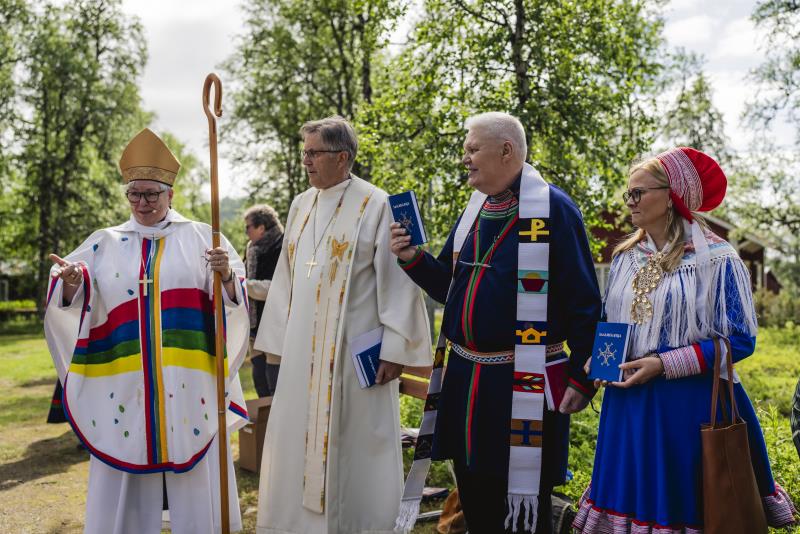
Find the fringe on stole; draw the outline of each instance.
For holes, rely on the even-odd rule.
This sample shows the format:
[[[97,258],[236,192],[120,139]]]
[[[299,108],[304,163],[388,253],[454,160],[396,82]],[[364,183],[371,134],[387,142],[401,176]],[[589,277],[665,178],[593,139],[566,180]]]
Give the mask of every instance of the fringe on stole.
[[[421,499],[410,499],[401,501],[394,529],[397,532],[401,532],[405,534],[409,533],[414,527],[419,514]]]
[[[718,336],[727,337],[736,331],[755,336],[758,331],[751,289],[750,273],[731,246],[725,243],[726,249],[710,259],[709,303],[704,317],[697,317],[698,310],[696,298],[697,284],[697,269],[695,263],[686,261],[671,273],[665,273],[663,280],[648,297],[653,305],[653,317],[647,322],[634,328],[632,353],[635,358],[655,350],[661,345],[676,347],[686,346],[699,340]],[[612,266],[607,290],[605,307],[608,321],[631,323],[630,308],[634,294],[632,288],[633,277],[640,268],[636,249],[631,249],[617,257]],[[736,298],[739,302],[738,309],[734,314],[728,307],[728,298]]]
[[[507,494],[508,515],[505,519],[505,529],[512,528],[512,532],[518,532],[519,515],[523,514],[524,524],[524,528],[523,532],[528,532],[533,533],[536,528],[538,516],[538,495]]]

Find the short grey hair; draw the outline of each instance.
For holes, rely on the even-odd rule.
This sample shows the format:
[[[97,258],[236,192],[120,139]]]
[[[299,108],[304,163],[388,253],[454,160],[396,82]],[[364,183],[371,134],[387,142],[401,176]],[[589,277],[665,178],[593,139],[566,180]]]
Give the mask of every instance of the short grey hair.
[[[253,206],[246,210],[243,216],[244,220],[255,227],[264,226],[265,230],[268,230],[273,227],[278,227],[282,233],[283,228],[280,222],[279,216],[276,210],[267,204],[259,204]]]
[[[159,185],[159,190],[163,192],[163,191],[167,191],[172,188],[172,187],[167,184],[161,182],[157,182],[153,180],[132,180],[126,184],[124,189],[126,193],[133,185],[134,185],[140,182],[151,182],[155,183]]]
[[[348,164],[350,169],[352,168],[358,151],[358,143],[356,134],[354,128],[347,120],[340,116],[335,115],[323,119],[305,122],[300,130],[300,134],[304,137],[309,134],[315,133],[319,133],[323,141],[329,150],[344,151],[348,153]]]
[[[464,126],[468,131],[474,128],[482,129],[493,137],[505,141],[509,141],[515,149],[520,155],[522,162],[527,158],[527,145],[524,127],[517,118],[509,114],[501,112],[487,112],[474,115],[466,119]]]

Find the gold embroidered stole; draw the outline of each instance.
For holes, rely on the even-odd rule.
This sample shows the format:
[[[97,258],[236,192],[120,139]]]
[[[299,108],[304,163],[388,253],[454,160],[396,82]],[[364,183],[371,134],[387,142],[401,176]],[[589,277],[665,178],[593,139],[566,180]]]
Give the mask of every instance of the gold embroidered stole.
[[[313,512],[324,513],[329,426],[335,363],[342,345],[343,321],[354,251],[366,207],[375,189],[372,185],[354,176],[353,181],[344,195],[328,234],[324,236],[319,257],[319,266],[315,268],[308,282],[316,285],[316,299],[312,330],[312,355],[309,382],[309,406],[307,422],[303,494],[302,505]],[[296,267],[301,270],[296,274],[302,277],[306,275],[302,265],[295,266],[297,245],[305,223],[300,223],[289,240],[289,260],[292,267],[291,279],[294,280]],[[310,201],[302,202],[299,215],[307,220],[306,216],[313,203],[313,195]]]

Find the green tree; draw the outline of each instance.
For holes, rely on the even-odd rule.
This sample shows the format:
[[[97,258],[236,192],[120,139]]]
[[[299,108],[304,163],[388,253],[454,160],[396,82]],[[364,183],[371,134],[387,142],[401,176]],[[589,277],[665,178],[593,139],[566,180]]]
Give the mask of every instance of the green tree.
[[[778,278],[785,287],[796,294],[800,291],[800,157],[788,151],[782,150],[763,140],[750,155],[742,158],[735,165],[731,186],[732,190],[728,197],[729,210],[739,224],[739,231],[749,231],[766,237],[772,249],[780,255],[771,262]]]
[[[11,232],[4,244],[13,248],[13,256],[35,258],[33,267],[40,306],[50,265],[48,253],[69,251],[93,230],[123,217],[125,207],[118,192],[118,173],[116,162],[123,146],[147,121],[147,115],[141,111],[137,80],[145,64],[146,54],[141,24],[123,15],[119,0],[81,0],[60,6],[44,3],[36,7],[23,48],[24,54],[17,103],[26,112],[15,132],[15,165],[19,178],[9,191],[13,224],[3,223]]]
[[[182,165],[175,180],[172,205],[178,212],[187,217],[196,220],[210,223],[211,219],[210,212],[210,205],[205,188],[210,182],[209,170],[187,146],[171,133],[163,132],[159,135]]]
[[[298,131],[303,122],[334,114],[353,119],[360,104],[371,101],[373,93],[373,62],[403,9],[402,3],[395,0],[256,0],[246,5],[246,30],[239,40],[235,54],[226,62],[226,69],[239,84],[232,92],[233,110],[227,132],[235,140],[234,161],[249,168],[253,198],[268,198],[284,215],[292,198],[308,186],[299,155],[302,140]],[[369,179],[369,166],[359,165],[354,172]]]
[[[519,117],[527,129],[530,161],[541,170],[546,179],[565,189],[582,209],[590,226],[602,224],[598,215],[611,203],[611,196],[624,180],[626,167],[634,156],[650,148],[654,131],[651,111],[655,104],[655,90],[663,70],[662,20],[656,2],[629,0],[542,1],[524,0],[429,0],[424,3],[425,15],[414,29],[410,45],[384,69],[382,84],[376,84],[374,101],[358,120],[367,131],[366,145],[376,183],[413,186],[424,196],[453,199],[466,194],[458,161],[463,137],[462,119],[471,113],[493,110],[507,111]],[[445,202],[433,206],[428,219],[434,221],[434,235],[452,224],[462,202]]]
[[[768,127],[781,113],[785,113],[789,121],[795,124],[799,135],[800,131],[800,2],[793,0],[761,0],[753,11],[752,18],[758,27],[767,30],[766,61],[753,71],[753,77],[759,84],[759,92],[755,101],[751,103],[747,111],[747,116],[753,125]],[[800,135],[795,141],[800,142]]]
[[[182,165],[176,177],[172,207],[185,216],[192,219],[210,224],[211,220],[210,202],[207,189],[210,181],[209,169],[202,163],[195,153],[170,132],[161,132],[161,137]],[[246,238],[242,216],[244,199],[224,197],[220,199],[220,219],[222,232],[239,252],[243,254]]]
[[[22,0],[0,0],[0,190],[7,186],[10,171],[9,147],[13,138],[13,128],[19,115],[14,105],[14,98],[16,91],[16,84],[14,78],[15,70],[22,60],[19,48],[20,42],[30,15],[27,4]]]
[[[247,241],[247,236],[244,228],[245,224],[243,217],[244,211],[253,204],[245,198],[235,198],[225,197],[220,202],[220,209],[221,231],[243,258]]]
[[[671,75],[667,77],[666,88],[677,89],[677,94],[659,115],[662,119],[657,128],[660,142],[665,144],[665,148],[675,146],[688,146],[707,153],[716,159],[725,169],[733,160],[733,155],[728,145],[728,141],[724,129],[724,119],[722,113],[713,103],[713,89],[703,70],[703,60],[698,56],[679,51],[670,67]]]
[[[757,232],[767,237],[779,256],[772,262],[781,283],[796,296],[800,290],[800,205],[800,179],[800,160],[792,149],[779,142],[771,132],[772,122],[781,117],[796,127],[795,143],[800,143],[800,3],[792,0],[761,0],[757,4],[751,17],[756,25],[767,32],[765,52],[767,60],[751,73],[758,86],[757,96],[748,106],[745,117],[755,129],[753,148],[747,156],[740,161],[731,184],[733,188],[730,203],[742,229]]]

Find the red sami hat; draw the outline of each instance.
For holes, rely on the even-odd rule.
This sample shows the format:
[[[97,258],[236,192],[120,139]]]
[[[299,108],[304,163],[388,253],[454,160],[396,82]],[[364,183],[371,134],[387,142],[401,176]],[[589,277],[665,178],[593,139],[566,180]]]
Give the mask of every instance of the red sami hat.
[[[727,178],[717,162],[712,158],[704,153],[688,147],[677,147],[657,155],[669,179],[670,185],[670,196],[677,211],[686,219],[691,222],[693,219],[691,211],[711,211],[720,205],[725,195],[727,186]]]

